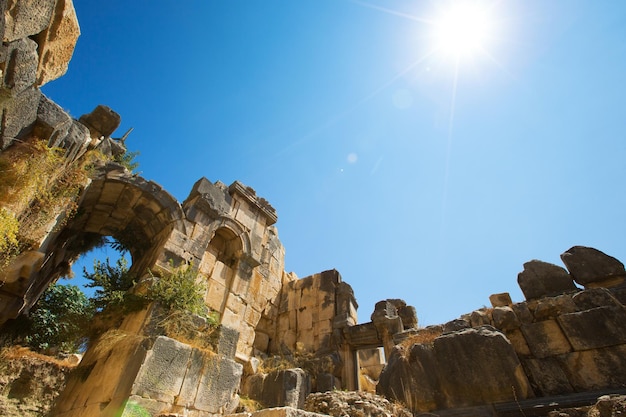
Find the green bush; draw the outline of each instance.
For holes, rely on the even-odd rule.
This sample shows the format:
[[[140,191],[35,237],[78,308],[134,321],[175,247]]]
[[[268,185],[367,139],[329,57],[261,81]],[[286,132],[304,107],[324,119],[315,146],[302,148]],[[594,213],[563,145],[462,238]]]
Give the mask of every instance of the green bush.
[[[38,302],[36,307],[31,313],[28,320],[29,324],[28,334],[25,338],[26,343],[31,347],[40,351],[56,350],[67,353],[76,353],[87,342],[86,330],[93,316],[94,312],[91,304],[83,292],[77,286],[53,284],[47,289]]]

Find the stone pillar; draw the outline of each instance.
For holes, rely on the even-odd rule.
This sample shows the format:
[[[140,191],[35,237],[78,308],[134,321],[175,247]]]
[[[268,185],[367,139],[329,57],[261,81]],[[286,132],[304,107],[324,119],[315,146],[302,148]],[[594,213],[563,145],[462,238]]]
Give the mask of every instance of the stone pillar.
[[[385,359],[388,360],[395,345],[393,338],[394,335],[403,331],[402,319],[397,315],[397,310],[392,300],[384,300],[377,303],[371,317],[373,323],[377,330],[379,336],[382,341],[385,354]]]

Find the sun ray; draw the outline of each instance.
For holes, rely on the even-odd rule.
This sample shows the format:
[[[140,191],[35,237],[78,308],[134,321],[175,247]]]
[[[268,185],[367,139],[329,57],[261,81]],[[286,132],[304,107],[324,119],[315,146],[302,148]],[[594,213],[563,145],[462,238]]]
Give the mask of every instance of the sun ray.
[[[427,19],[418,17],[407,13],[403,13],[395,10],[375,5],[358,0],[350,0],[351,2],[366,8],[368,8],[408,19],[423,23],[432,24],[434,21]]]
[[[391,78],[376,88],[371,92],[359,100],[353,105],[337,115],[331,117],[323,123],[301,136],[301,137],[277,152],[274,156],[280,156],[297,146],[307,142],[317,135],[321,132],[333,126],[383,91],[403,76],[410,72],[416,67],[427,60],[434,52],[431,51],[409,65],[404,69],[396,74]]]

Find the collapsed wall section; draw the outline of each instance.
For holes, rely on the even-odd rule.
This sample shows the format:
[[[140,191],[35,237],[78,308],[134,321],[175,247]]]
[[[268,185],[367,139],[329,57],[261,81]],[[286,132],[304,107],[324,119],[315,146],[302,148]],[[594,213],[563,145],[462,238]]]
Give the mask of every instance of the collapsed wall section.
[[[626,308],[624,301],[626,272],[621,262],[593,248],[573,247],[561,256],[569,270],[539,261],[528,261],[517,279],[527,300],[514,304],[508,294],[496,294],[490,297],[493,307],[478,310],[443,325],[408,331],[394,335],[397,344],[379,380],[377,391],[388,398],[400,400],[416,412],[479,406],[490,407],[492,403],[521,401],[535,397],[551,397],[606,390],[622,390],[626,383]]]

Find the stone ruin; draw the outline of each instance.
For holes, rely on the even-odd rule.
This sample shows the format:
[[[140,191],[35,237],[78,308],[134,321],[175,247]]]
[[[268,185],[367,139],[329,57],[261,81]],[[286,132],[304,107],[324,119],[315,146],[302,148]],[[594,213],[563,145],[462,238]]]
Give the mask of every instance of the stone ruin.
[[[567,269],[538,261],[527,262],[517,280],[527,301],[514,304],[506,293],[490,296],[492,305],[442,325],[419,328],[415,309],[397,298],[376,303],[370,322],[358,324],[355,294],[335,269],[302,278],[284,270],[285,251],[277,235],[275,209],[252,189],[237,181],[230,185],[201,178],[192,187],[188,196],[181,204],[157,184],[132,173],[114,162],[101,165],[79,194],[77,215],[64,217],[63,208],[42,236],[37,248],[23,252],[0,272],[0,324],[28,313],[42,293],[86,250],[86,242],[93,236],[111,236],[121,241],[131,241],[132,272],[144,277],[148,270],[167,271],[174,265],[191,265],[207,284],[205,304],[219,315],[220,329],[213,337],[215,349],[211,352],[155,332],[156,305],[127,315],[92,343],[56,401],[51,416],[127,416],[139,415],[212,417],[235,414],[240,393],[271,408],[254,413],[256,417],[323,415],[333,409],[356,415],[389,415],[379,400],[354,399],[352,394],[342,395],[356,407],[329,406],[329,399],[306,398],[312,392],[368,390],[403,403],[415,413],[429,412],[444,415],[544,415],[554,408],[594,402],[600,394],[623,393],[626,387],[626,273],[621,262],[595,249],[576,246],[561,255]],[[114,156],[125,152],[123,140],[110,138],[121,122],[118,114],[103,105],[76,120],[42,94],[38,87],[64,73],[80,31],[71,0],[0,1],[0,31],[4,36],[0,54],[0,106],[1,112],[0,151],[7,152],[18,143],[40,138],[50,146],[64,149],[67,162],[79,159],[91,148]]]

